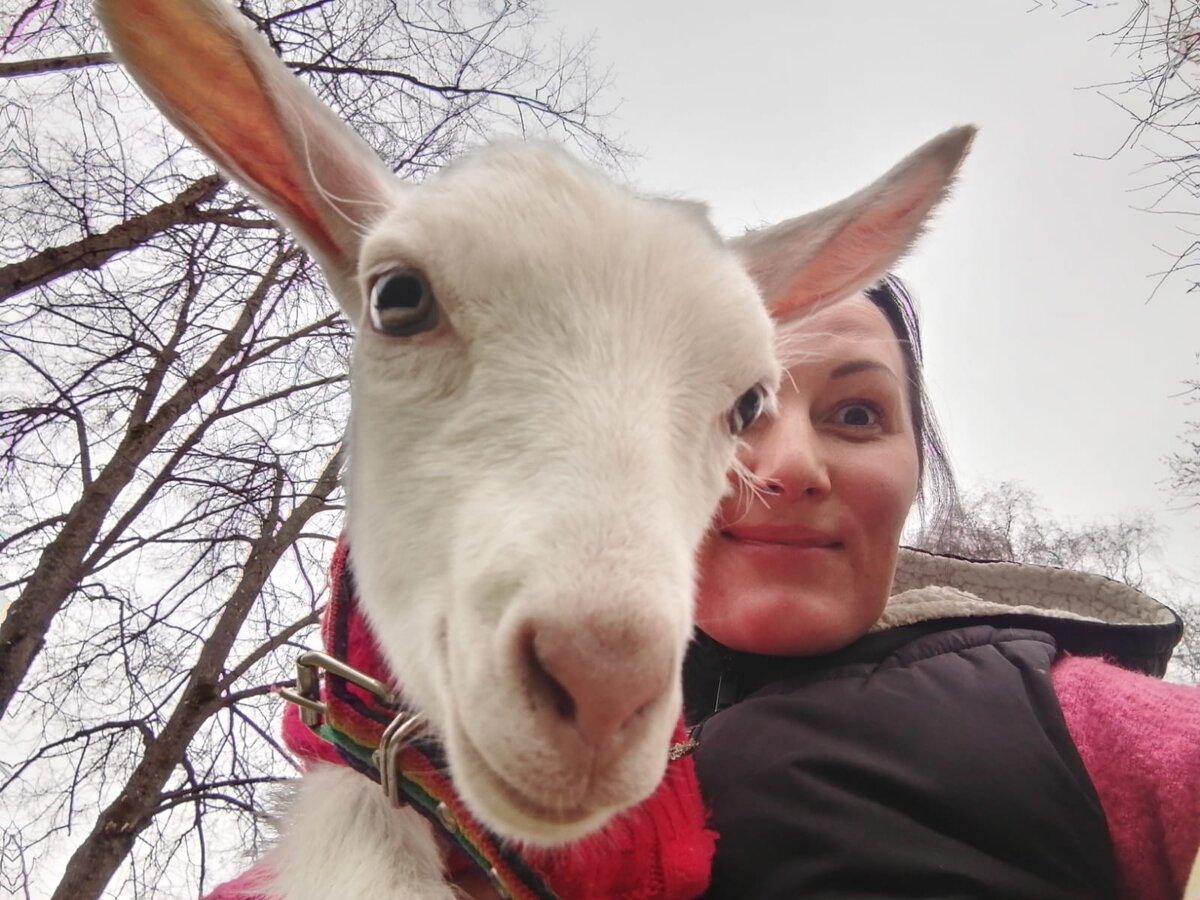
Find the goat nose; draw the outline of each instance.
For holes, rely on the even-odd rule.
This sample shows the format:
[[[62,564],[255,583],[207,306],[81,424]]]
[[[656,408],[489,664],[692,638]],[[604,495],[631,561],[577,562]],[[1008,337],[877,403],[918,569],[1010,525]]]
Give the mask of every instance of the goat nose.
[[[546,709],[560,721],[575,728],[589,745],[599,748],[619,733],[669,689],[672,656],[668,643],[654,641],[628,627],[618,626],[556,623],[541,623],[527,631],[526,667],[529,688],[536,703]]]

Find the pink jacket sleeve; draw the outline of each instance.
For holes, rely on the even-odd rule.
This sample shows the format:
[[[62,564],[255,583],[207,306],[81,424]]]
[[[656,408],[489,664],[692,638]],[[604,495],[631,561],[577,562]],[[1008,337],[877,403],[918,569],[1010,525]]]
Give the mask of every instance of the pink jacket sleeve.
[[[1066,656],[1054,663],[1052,677],[1068,728],[1094,784],[1108,820],[1120,883],[1120,897],[1130,900],[1180,900],[1200,844],[1200,687],[1171,684],[1131,672],[1096,659]]]

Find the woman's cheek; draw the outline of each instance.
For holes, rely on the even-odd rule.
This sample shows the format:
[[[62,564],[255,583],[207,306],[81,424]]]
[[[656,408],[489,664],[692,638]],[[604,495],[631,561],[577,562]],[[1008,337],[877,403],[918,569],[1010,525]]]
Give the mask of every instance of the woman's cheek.
[[[844,483],[855,518],[870,530],[894,536],[896,543],[917,495],[919,476],[915,449],[907,440],[898,446],[885,444],[872,448],[872,452],[863,456],[856,476]]]
[[[739,574],[731,570],[737,562],[722,551],[719,532],[712,531],[703,543],[697,558],[698,584],[696,599],[696,619],[700,622],[728,618],[735,610],[737,605],[734,601]]]

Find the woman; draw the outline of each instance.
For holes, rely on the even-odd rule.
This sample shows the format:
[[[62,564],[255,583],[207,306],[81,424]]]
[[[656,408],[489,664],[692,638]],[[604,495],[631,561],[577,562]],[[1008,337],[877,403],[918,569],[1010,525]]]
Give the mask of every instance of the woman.
[[[775,417],[763,419],[745,436],[746,487],[728,498],[701,556],[697,642],[685,667],[685,690],[700,785],[719,836],[709,898],[1072,897],[1179,898],[1200,842],[1200,689],[1169,685],[1130,670],[1160,674],[1181,631],[1176,615],[1131,589],[1098,578],[1013,564],[979,564],[909,553],[897,571],[899,536],[922,483],[947,475],[921,387],[918,336],[902,285],[892,278],[865,294],[822,310],[790,326],[790,364]]]

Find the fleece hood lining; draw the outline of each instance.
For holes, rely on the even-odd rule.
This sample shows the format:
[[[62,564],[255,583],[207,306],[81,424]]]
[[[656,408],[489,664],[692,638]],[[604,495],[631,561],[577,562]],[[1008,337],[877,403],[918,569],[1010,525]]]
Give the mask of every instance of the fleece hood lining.
[[[969,560],[901,548],[890,600],[874,631],[943,618],[1026,614],[1117,625],[1170,626],[1175,620],[1175,614],[1162,604],[1134,588],[1102,576],[1049,567],[1018,563]]]

